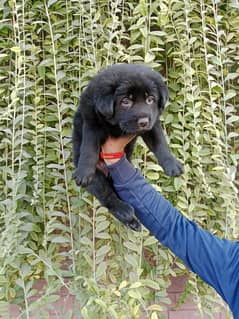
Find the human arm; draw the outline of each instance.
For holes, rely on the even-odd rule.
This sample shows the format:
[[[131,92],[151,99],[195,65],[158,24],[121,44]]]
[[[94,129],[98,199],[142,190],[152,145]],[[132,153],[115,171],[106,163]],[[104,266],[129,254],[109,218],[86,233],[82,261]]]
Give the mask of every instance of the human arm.
[[[134,169],[130,163],[124,157],[107,166],[114,183],[114,187],[120,198],[132,205],[135,209],[136,216],[144,225],[162,244],[166,246],[186,264],[189,269],[198,274],[201,278],[215,289],[229,305],[234,315],[234,318],[239,318],[239,243],[217,238],[209,232],[200,228],[197,224],[187,219],[145,180],[138,170]],[[110,153],[110,146],[106,151]]]

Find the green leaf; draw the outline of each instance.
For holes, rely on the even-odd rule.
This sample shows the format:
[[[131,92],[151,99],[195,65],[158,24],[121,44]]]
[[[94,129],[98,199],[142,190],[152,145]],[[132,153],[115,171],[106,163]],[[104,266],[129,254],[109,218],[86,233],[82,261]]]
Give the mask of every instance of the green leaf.
[[[151,305],[147,308],[149,311],[156,311],[160,312],[163,311],[162,305],[161,307],[159,304],[153,304]]]
[[[237,115],[233,115],[231,116],[226,120],[226,124],[229,125],[235,122],[239,121],[239,116]]]
[[[232,3],[229,3],[229,6],[234,8],[239,9],[239,4],[236,2]]]
[[[17,54],[20,54],[21,50],[20,47],[16,46],[15,46],[11,48],[11,51]]]
[[[238,73],[230,73],[226,76],[225,81],[225,82],[229,80],[235,80],[239,75]]]
[[[130,290],[129,289],[128,294],[131,298],[137,299],[141,299],[142,297],[139,291],[140,290]]]
[[[147,238],[144,242],[144,246],[150,246],[155,244],[159,242],[158,241],[155,237],[151,236]]]
[[[24,281],[21,279],[17,279],[16,282],[17,285],[24,289]]]
[[[97,266],[96,275],[98,279],[103,276],[104,278],[106,275],[107,264],[106,262],[102,262]]]
[[[236,96],[236,92],[232,90],[230,90],[226,93],[225,97],[225,101],[226,101]]]
[[[62,236],[58,236],[50,238],[49,237],[49,241],[53,243],[68,243],[70,242],[69,238]]]
[[[137,261],[132,255],[126,254],[124,257],[126,261],[136,269],[137,269],[138,266],[138,262]]]
[[[48,0],[48,7],[49,7],[58,1],[59,0]]]
[[[136,252],[139,252],[139,247],[137,243],[133,243],[129,241],[126,241],[122,244],[130,250],[132,250]]]
[[[145,63],[149,63],[153,61],[155,59],[155,55],[149,52],[147,52],[145,56]]]
[[[154,172],[150,171],[152,172],[147,172],[147,175],[146,175],[148,179],[153,180],[158,180],[159,178],[159,174],[156,172]]]
[[[63,71],[58,71],[57,74],[56,80],[59,81],[65,78],[66,77],[66,73]]]
[[[98,257],[104,255],[106,255],[111,249],[112,248],[108,245],[105,245],[101,247],[97,250],[96,255]]]
[[[135,44],[130,46],[129,45],[128,50],[136,50],[143,49],[144,48],[142,44]]]
[[[149,279],[145,279],[141,281],[143,285],[151,288],[152,289],[156,290],[160,290],[160,288],[158,280],[156,281],[154,281]]]
[[[153,312],[151,315],[150,319],[158,319],[158,316],[156,312]]]
[[[108,227],[110,223],[109,221],[104,221],[102,222],[97,224],[95,232],[96,232],[96,237],[97,235],[97,234],[101,232],[107,228],[108,228]]]
[[[125,280],[123,280],[120,284],[118,289],[120,290],[126,287],[129,283]]]
[[[151,30],[150,35],[154,35],[160,37],[166,36],[168,34],[166,32],[162,31],[152,31]]]
[[[129,288],[130,289],[135,289],[141,287],[142,287],[142,283],[140,282],[136,282],[132,284],[131,284]]]

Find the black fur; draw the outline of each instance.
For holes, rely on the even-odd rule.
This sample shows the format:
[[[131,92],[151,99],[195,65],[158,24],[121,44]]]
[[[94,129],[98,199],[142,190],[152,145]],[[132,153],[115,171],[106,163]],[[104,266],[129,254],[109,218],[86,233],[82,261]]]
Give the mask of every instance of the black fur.
[[[115,193],[111,182],[96,166],[99,159],[100,146],[104,143],[108,136],[118,137],[124,135],[130,134],[141,135],[147,145],[157,158],[159,163],[163,168],[166,174],[173,176],[179,176],[183,171],[182,164],[172,156],[169,150],[164,136],[159,117],[163,110],[168,98],[168,90],[162,79],[160,74],[151,70],[144,66],[136,64],[116,64],[98,73],[92,80],[82,94],[80,101],[80,106],[76,112],[74,119],[73,132],[73,139],[74,161],[76,168],[74,176],[77,184],[86,187],[88,191],[94,195],[99,201],[111,211],[113,215],[125,224],[137,231],[141,230],[141,226],[134,214],[134,209],[128,204],[120,200]],[[126,157],[130,159],[135,139],[129,143],[126,149]]]

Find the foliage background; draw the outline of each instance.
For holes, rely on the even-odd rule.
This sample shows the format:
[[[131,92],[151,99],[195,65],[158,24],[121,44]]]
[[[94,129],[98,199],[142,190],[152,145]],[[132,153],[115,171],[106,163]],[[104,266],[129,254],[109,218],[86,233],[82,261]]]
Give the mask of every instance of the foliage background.
[[[169,303],[166,290],[170,283],[169,276],[187,272],[183,264],[144,230],[141,234],[135,234],[121,225],[92,197],[74,184],[71,143],[72,116],[77,106],[79,96],[90,78],[104,66],[117,62],[145,63],[164,74],[170,91],[170,101],[163,117],[163,121],[172,152],[185,164],[185,174],[179,178],[166,177],[140,140],[135,151],[134,165],[140,168],[149,181],[178,207],[181,212],[218,236],[238,240],[239,230],[236,171],[239,147],[238,138],[238,115],[239,5],[236,1],[192,0],[143,0],[137,1],[111,0],[33,0],[0,0],[0,162],[0,210],[1,214],[0,257],[0,314],[8,318],[7,303],[16,303],[21,306],[22,318],[29,318],[31,311],[37,311],[39,318],[47,318],[44,306],[49,307],[57,298],[57,291],[64,285],[79,301],[82,310],[68,313],[69,319],[74,312],[81,318],[121,318],[140,318],[144,313],[147,318],[161,318],[162,303]],[[210,316],[216,304],[222,304],[218,296],[190,272],[186,290],[182,297],[182,302],[188,294],[194,296],[200,312]],[[38,278],[44,278],[48,285],[37,300],[31,298],[35,293],[33,285]]]

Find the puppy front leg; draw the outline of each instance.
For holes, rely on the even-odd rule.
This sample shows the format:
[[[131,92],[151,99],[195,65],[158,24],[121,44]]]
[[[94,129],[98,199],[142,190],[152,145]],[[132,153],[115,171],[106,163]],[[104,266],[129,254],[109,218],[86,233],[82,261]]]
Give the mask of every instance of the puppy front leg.
[[[181,163],[170,153],[162,127],[160,121],[158,120],[152,129],[153,130],[147,131],[149,132],[144,133],[142,137],[146,144],[149,148],[156,156],[160,165],[161,165],[167,175],[172,176],[178,176],[182,174],[183,172],[183,167]]]
[[[98,161],[99,157],[100,145],[100,134],[97,134],[96,129],[89,126],[88,124],[84,123],[82,130],[82,141],[80,149],[80,155],[76,170],[74,175],[77,185],[81,185],[85,187],[91,183],[94,177],[96,169],[96,165]]]

